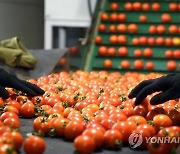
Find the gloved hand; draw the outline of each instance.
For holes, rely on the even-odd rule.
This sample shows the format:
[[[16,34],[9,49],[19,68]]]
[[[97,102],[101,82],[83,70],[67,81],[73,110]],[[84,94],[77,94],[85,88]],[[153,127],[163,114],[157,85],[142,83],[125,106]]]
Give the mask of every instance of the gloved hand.
[[[44,91],[40,88],[33,84],[29,83],[29,82],[18,79],[16,76],[9,73],[2,69],[0,69],[0,97],[5,98],[5,99],[9,98],[9,94],[5,88],[5,87],[9,87],[14,88],[17,90],[21,90],[20,91],[25,93],[30,96],[40,95],[44,94]]]
[[[176,73],[178,74],[168,74],[170,75],[159,77],[161,78],[147,80],[143,81],[134,88],[130,93],[128,97],[131,98],[132,98],[136,97],[135,104],[136,105],[140,104],[146,97],[146,96],[151,94],[155,92],[161,92],[151,98],[150,103],[153,104],[158,104],[171,100],[175,99],[180,98],[180,73]]]

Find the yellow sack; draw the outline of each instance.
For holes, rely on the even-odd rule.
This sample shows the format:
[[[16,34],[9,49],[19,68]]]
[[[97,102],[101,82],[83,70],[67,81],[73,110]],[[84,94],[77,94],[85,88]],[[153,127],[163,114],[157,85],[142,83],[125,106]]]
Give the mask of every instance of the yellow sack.
[[[36,63],[36,59],[24,46],[19,40],[17,37],[15,37],[13,38],[1,41],[0,44],[0,60],[5,62],[8,65],[12,67],[16,67],[16,66],[28,68],[34,68],[34,67]]]

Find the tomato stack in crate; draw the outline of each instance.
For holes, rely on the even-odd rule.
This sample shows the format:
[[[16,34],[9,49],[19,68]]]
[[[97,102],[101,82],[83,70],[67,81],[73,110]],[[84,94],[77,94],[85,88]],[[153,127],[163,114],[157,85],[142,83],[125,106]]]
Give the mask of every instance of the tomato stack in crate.
[[[155,1],[143,0],[139,1],[131,0],[128,1],[124,0],[108,0],[101,2],[101,8],[97,16],[97,20],[94,32],[93,40],[91,44],[90,51],[91,56],[89,60],[88,70],[100,70],[104,69],[110,71],[122,71],[120,72],[132,71],[148,73],[153,71],[154,72],[166,73],[173,72],[179,72],[180,68],[180,4],[178,0],[170,1],[160,0],[162,1]]]

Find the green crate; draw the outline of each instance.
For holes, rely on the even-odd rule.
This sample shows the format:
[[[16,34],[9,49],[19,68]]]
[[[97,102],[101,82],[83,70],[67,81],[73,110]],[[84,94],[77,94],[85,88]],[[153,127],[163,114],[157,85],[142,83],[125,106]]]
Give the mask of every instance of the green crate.
[[[170,34],[168,30],[171,25],[172,25],[171,23],[167,23],[164,25],[166,30],[164,34],[153,34],[153,35],[149,33],[149,27],[152,25],[156,26],[156,27],[162,24],[156,24],[158,23],[152,24],[148,22],[145,23],[138,23],[138,31],[137,35],[144,35],[144,34],[148,36],[155,36],[159,35],[166,36],[170,37],[168,36],[176,37],[180,35],[178,34]],[[129,24],[130,25],[132,23],[106,23],[106,31],[105,33],[109,34],[113,35],[111,34],[121,34],[118,31],[114,33],[113,33],[109,31],[109,27],[112,25],[115,25],[116,27],[120,24],[125,24],[127,28]],[[98,36],[99,35],[105,34],[104,33],[98,32]],[[127,31],[123,34],[129,34],[128,30],[125,30]],[[174,25],[178,26],[180,25],[176,24]]]
[[[126,12],[126,19],[127,17],[126,22],[129,23],[139,23],[139,18],[141,15],[145,15],[147,17],[148,21],[148,23],[155,24],[153,23],[157,23],[162,24],[161,17],[163,13],[159,12],[133,12],[135,11],[128,12],[124,11],[125,14]],[[168,14],[172,15],[171,16],[171,22],[168,23],[174,24],[178,24],[180,21],[180,17],[179,12],[169,12]],[[116,22],[110,21],[110,19],[106,22],[101,21],[103,22],[101,23],[110,23],[108,22],[115,23],[121,23],[118,21]],[[107,13],[109,17],[111,13],[109,12],[107,12]],[[165,22],[164,24],[166,24]]]
[[[177,3],[180,1],[176,0],[166,0],[156,1],[142,0],[138,0],[140,2],[142,3],[140,4],[147,3],[150,5],[150,10],[145,12],[153,12],[151,8],[152,4],[155,2],[157,2],[161,4],[161,8],[159,12],[174,12],[169,10],[169,5],[171,2],[175,2]],[[126,1],[127,0],[121,0],[117,1],[117,0],[115,1],[111,0],[113,1],[107,1],[106,6],[105,4],[104,10],[108,11],[112,11],[110,9],[110,5],[112,2],[116,2],[118,4],[119,8],[117,11],[117,12],[120,11],[125,11],[124,8],[125,3],[129,2],[134,3],[132,2],[137,2],[137,0],[130,0]],[[141,9],[139,12],[143,12]]]
[[[173,51],[171,47],[156,47],[152,46],[154,47],[149,47],[152,49],[153,53],[152,59],[153,58],[165,58],[165,51],[167,50],[171,50]],[[127,47],[128,51],[128,57],[134,57],[134,52],[136,49],[140,49],[143,53],[144,49],[149,48],[146,46],[147,47],[138,46],[140,47],[131,46],[129,46]],[[95,45],[93,50],[97,51],[97,52],[94,52],[94,57],[100,56],[98,55],[98,51],[99,46]],[[118,49],[122,46],[108,46],[110,47],[114,47],[116,50],[116,57],[120,57],[118,55]],[[107,55],[106,57],[108,57]],[[143,58],[142,56],[141,58]]]
[[[148,36],[144,34],[144,35],[137,33],[133,34],[123,34],[124,35],[125,35],[127,42],[125,45],[132,45],[132,39],[135,38],[140,38],[142,36],[146,36],[147,38],[152,37],[156,38],[159,37],[163,37],[164,39],[166,38],[170,38],[179,37],[179,35],[174,36],[170,35],[170,36],[165,35],[167,36],[159,35],[148,35]],[[104,33],[100,33],[98,34],[97,32],[98,35],[102,37],[102,44],[111,45],[109,40],[111,36],[112,35],[117,35],[115,36],[123,35],[121,34],[114,34]],[[172,46],[172,48],[178,48],[180,47],[175,46]],[[119,45],[117,42],[116,45]],[[158,46],[157,44],[156,46]]]
[[[168,60],[166,59],[161,59],[161,63],[159,63],[159,59],[145,58],[141,59],[143,58],[137,58],[131,57],[133,58],[127,57],[113,57],[115,58],[111,58],[111,59],[113,63],[113,64],[112,68],[109,68],[117,71],[121,71],[122,70],[120,66],[121,61],[124,60],[128,60],[130,63],[130,69],[126,69],[129,71],[130,71],[134,70],[133,64],[136,59],[139,59],[143,61],[144,65],[148,62],[150,61],[154,61],[153,62],[155,66],[155,70],[150,70],[152,73],[152,71],[161,72],[167,72],[166,65]],[[94,58],[92,62],[92,66],[93,70],[99,68],[101,70],[103,70],[104,69],[103,64],[104,64],[104,60],[108,58],[102,57],[104,58],[100,57],[95,57],[97,58]],[[141,70],[137,70],[135,71],[141,72],[146,70],[147,71],[145,68]],[[179,70],[177,69],[172,72],[179,72]]]

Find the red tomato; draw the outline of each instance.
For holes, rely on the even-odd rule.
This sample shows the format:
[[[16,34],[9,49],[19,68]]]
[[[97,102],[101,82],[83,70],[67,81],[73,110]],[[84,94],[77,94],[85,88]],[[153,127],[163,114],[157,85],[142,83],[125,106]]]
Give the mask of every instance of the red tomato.
[[[179,126],[180,124],[180,113],[176,110],[172,110],[170,111],[169,111],[167,115],[169,116],[172,121],[172,125],[174,125]]]
[[[128,55],[128,49],[125,47],[121,47],[118,49],[118,53],[120,57],[121,56],[124,57]]]
[[[99,123],[95,122],[91,122],[86,125],[86,129],[90,128],[94,128],[101,131],[101,133],[102,131],[104,135],[105,131],[106,131],[104,127],[102,127]]]
[[[28,138],[24,141],[24,149],[26,153],[27,154],[43,154],[44,150],[45,152],[46,145],[45,141],[40,137],[36,136],[32,136]]]
[[[139,2],[134,2],[133,5],[133,10],[138,11],[140,11],[142,6],[141,7],[141,3]]]
[[[78,50],[78,47],[74,46],[76,47],[73,47],[69,48],[69,51],[71,55],[77,54]]]
[[[74,111],[74,109],[70,107],[69,107],[65,108],[65,110],[63,111],[63,115],[66,119],[67,118],[70,112],[73,111]]]
[[[129,33],[137,33],[138,32],[138,28],[137,24],[133,24],[135,23],[128,25],[127,29]]]
[[[118,30],[116,29],[116,25],[111,25],[109,26],[109,31],[110,33],[115,33]],[[110,43],[113,42],[113,39],[115,39],[115,36],[113,36],[112,38],[110,37]],[[118,39],[116,38],[116,39]],[[116,36],[117,37],[117,36]]]
[[[132,131],[131,125],[127,122],[129,121],[120,121],[116,123],[112,126],[113,131],[114,130],[117,130],[122,134],[123,138],[122,137],[123,144],[127,144],[128,143],[128,139],[133,130]]]
[[[55,130],[55,134],[59,136],[63,136],[64,135],[64,131],[66,126],[69,122],[70,121],[66,118],[59,118],[58,117],[54,118],[51,122],[51,127]]]
[[[161,114],[157,114],[159,115],[155,115],[153,119],[154,126],[156,130],[158,130],[163,127],[168,127],[172,125],[172,121],[167,115]]]
[[[46,105],[50,105],[52,107],[57,103],[62,101],[58,98],[56,97],[51,97],[47,100]]]
[[[123,113],[112,113],[110,116],[110,118],[116,121],[123,121],[127,120],[127,116]]]
[[[124,24],[119,24],[117,27],[117,31],[120,33],[125,33],[127,29],[126,25]]]
[[[140,17],[139,15],[139,21],[143,23],[146,22],[147,22],[147,17],[145,15],[141,15]]]
[[[9,117],[7,118],[3,121],[4,125],[14,129],[19,129],[20,127],[20,123],[19,119],[13,117]]]
[[[162,22],[167,23],[171,21],[171,18],[170,14],[166,13],[163,13],[161,17]]]
[[[126,20],[126,14],[124,13],[120,13],[118,16],[118,20],[121,22],[125,22]]]
[[[6,132],[2,135],[6,137],[7,135],[7,137],[10,136],[11,140],[12,138],[13,144],[16,150],[19,150],[21,147],[23,143],[23,139],[24,141],[22,134],[18,132],[14,131],[12,132]]]
[[[126,4],[125,2],[124,9],[127,11],[131,11],[133,8],[132,3],[128,2]]]
[[[169,29],[169,33],[172,34],[178,34],[178,26],[174,25],[170,25],[168,31]]]
[[[64,103],[62,102],[58,102],[60,103],[57,103],[52,107],[55,108],[61,111],[62,113],[64,111],[65,107],[64,108]],[[41,107],[42,107],[42,106],[41,105]]]
[[[110,19],[112,22],[116,22],[118,19],[118,14],[117,13],[113,13],[110,15]]]
[[[124,35],[119,35],[117,38],[117,42],[118,44],[122,44],[123,45],[127,43],[126,36]]]
[[[152,34],[156,34],[157,33],[157,29],[155,25],[151,25],[149,28],[149,33]]]
[[[146,137],[147,138],[151,137],[149,130],[144,129],[143,127],[141,128],[142,127],[138,128],[138,127],[132,132],[135,133],[143,135],[142,136],[142,145],[141,143],[140,147],[145,148],[147,147]]]
[[[146,64],[146,66],[145,66],[147,70],[153,70],[154,68],[155,67],[153,62],[152,61],[148,61]]]
[[[20,102],[19,104],[16,100],[12,100],[8,102],[8,105],[13,106],[19,110],[17,111],[19,111],[21,107]]]
[[[129,117],[133,115],[133,107],[129,106],[130,107],[127,106],[122,109],[126,116]]]
[[[153,53],[152,49],[150,48],[145,48],[143,54],[144,57],[152,57]]]
[[[142,50],[138,49],[137,48],[134,52],[134,56],[137,57],[142,57],[143,53]]]
[[[115,149],[116,148],[120,148],[122,143],[122,134],[117,130],[107,130],[104,135],[104,142],[105,146],[107,146],[109,148]]]
[[[162,34],[164,34],[166,31],[166,29],[164,25],[158,25],[157,28],[157,33]]]
[[[104,138],[104,136],[103,132],[95,128],[90,128],[86,129],[83,133],[83,135],[91,136],[95,142],[95,146],[96,148],[100,148],[102,146]]]
[[[117,42],[117,36],[115,35],[111,35],[113,36],[110,36],[109,40],[111,44],[116,44]]]
[[[109,19],[109,15],[108,14],[104,12],[103,14],[102,12],[100,19],[101,17],[101,21],[108,21]]]
[[[155,144],[157,145],[156,147],[153,143],[149,143],[148,145],[148,149],[150,153],[151,154],[159,154],[166,153],[170,153],[171,149],[171,148],[168,143],[159,143]]]
[[[100,122],[105,119],[109,117],[107,113],[106,112],[102,112],[99,111],[95,112],[95,118],[97,122]]]
[[[135,115],[130,117],[126,120],[128,121],[132,121],[137,124],[146,124],[147,122],[145,118],[141,116]]]
[[[142,6],[142,10],[145,11],[149,11],[150,10],[150,6],[149,3],[143,3]]]
[[[132,44],[135,45],[139,45],[139,39],[137,38],[133,38],[132,40]]]
[[[104,24],[100,24],[98,29],[100,33],[101,32],[105,32],[106,30],[106,25]]]
[[[113,2],[112,4],[111,2],[110,9],[114,11],[118,10],[119,7],[117,3]]]
[[[102,37],[100,36],[96,36],[94,42],[97,44],[101,44],[102,42]]]
[[[43,96],[35,96],[31,98],[31,101],[34,105],[41,106],[45,104],[45,100]]]
[[[152,46],[156,44],[156,41],[154,37],[149,37],[147,42],[149,43],[147,44]]]
[[[176,61],[172,60],[169,60],[167,63],[166,68],[167,66],[167,70],[172,71],[176,69],[177,67]]]
[[[139,39],[139,44],[142,45],[146,45],[147,43],[147,37],[143,36],[142,35]]]
[[[180,127],[176,126],[172,126],[170,127],[169,128],[169,129],[175,132],[180,133]]]
[[[29,101],[25,103],[21,106],[20,113],[23,117],[28,118],[33,118],[31,117],[35,116],[34,104],[31,102]]]
[[[99,55],[104,56],[107,54],[107,50],[108,50],[106,46],[101,46],[100,48],[99,46],[98,53]]]
[[[101,126],[102,126],[107,130],[111,129],[112,126],[115,122],[115,120],[109,117],[105,119],[102,119],[102,121],[100,121]]]
[[[65,66],[67,63],[67,59],[65,58],[60,58],[58,63],[59,63],[60,66]]]
[[[75,121],[70,121],[66,126],[64,132],[64,134],[67,139],[72,140],[74,139],[81,134],[82,134],[82,133],[84,130],[83,124],[81,122]]]
[[[173,53],[173,57],[176,58],[180,58],[180,50],[176,49],[178,50],[174,50]]]
[[[51,124],[46,117],[40,116],[36,118],[33,122],[33,128],[35,132],[41,132],[45,135],[47,135],[48,134],[50,130]]]
[[[7,151],[9,151],[9,149],[13,149],[11,151],[11,154],[16,154],[18,153],[14,150],[12,145],[8,144],[1,144],[0,147],[0,153],[3,154],[7,154]]]
[[[133,63],[135,69],[143,69],[144,65],[142,61],[142,60],[137,59],[137,60],[134,61],[134,65]]]
[[[136,130],[141,130],[142,129],[147,131],[151,134],[149,135],[152,136],[156,135],[156,133],[155,129],[152,125],[148,124],[141,124],[137,126]]]
[[[152,4],[152,10],[155,11],[160,11],[161,8],[159,3],[156,2]]]
[[[138,105],[134,108],[133,113],[135,115],[139,115],[145,117],[146,117],[146,116],[148,112],[148,111],[145,107],[141,105]]]
[[[178,9],[178,4],[177,4],[174,2],[173,2],[169,4],[169,10],[172,11],[177,11]]]
[[[104,62],[104,67],[107,68],[111,68],[113,63],[112,62],[110,59],[105,59]]]
[[[171,50],[166,50],[165,55],[166,58],[172,58],[173,56],[173,51]]]
[[[13,106],[9,105],[5,106],[5,108],[3,110],[7,112],[7,111],[15,113],[17,115],[19,115],[19,112],[17,108]]]
[[[164,45],[165,41],[164,43],[164,38],[162,37],[157,37],[156,40],[156,44],[160,46],[160,45]]]
[[[115,56],[116,54],[116,49],[114,47],[110,47],[107,51],[107,55],[110,56]]]
[[[129,69],[130,67],[130,62],[128,60],[124,60],[120,62],[122,63],[120,64],[122,69]]]
[[[165,45],[168,46],[172,46],[173,44],[172,39],[170,38],[165,38]]]
[[[6,119],[10,117],[14,118],[19,119],[17,115],[15,113],[11,112],[7,112],[9,111],[2,113],[0,117],[0,119],[2,122]]]
[[[57,108],[51,108],[47,111],[47,115],[49,115],[49,116],[53,114],[58,114],[62,115],[63,114],[62,111]],[[43,114],[42,113],[42,115],[43,115]]]
[[[91,154],[95,149],[95,143],[94,139],[90,136],[85,135],[81,135],[77,137],[74,141],[74,145],[77,151],[81,153]]]

